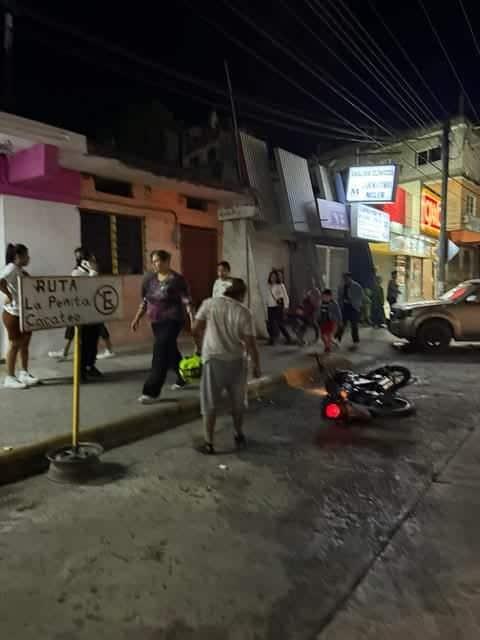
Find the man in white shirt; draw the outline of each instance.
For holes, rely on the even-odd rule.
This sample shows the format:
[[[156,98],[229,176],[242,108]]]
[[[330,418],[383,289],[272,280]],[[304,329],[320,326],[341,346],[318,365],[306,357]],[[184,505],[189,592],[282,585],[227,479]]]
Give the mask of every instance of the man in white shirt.
[[[226,261],[223,261],[218,264],[217,273],[218,277],[214,284],[213,289],[212,295],[215,299],[217,297],[223,296],[228,289],[232,285],[231,270],[230,264]]]
[[[201,346],[203,367],[200,396],[202,414],[204,419],[205,441],[198,449],[203,454],[214,454],[214,434],[217,412],[221,405],[223,391],[227,391],[230,401],[235,432],[235,441],[238,448],[247,445],[243,430],[243,424],[247,387],[247,354],[251,358],[253,365],[253,373],[256,378],[261,377],[259,355],[256,343],[254,321],[251,312],[243,303],[247,290],[244,280],[233,278],[227,295],[209,299],[204,302],[197,313],[192,331],[198,348]]]

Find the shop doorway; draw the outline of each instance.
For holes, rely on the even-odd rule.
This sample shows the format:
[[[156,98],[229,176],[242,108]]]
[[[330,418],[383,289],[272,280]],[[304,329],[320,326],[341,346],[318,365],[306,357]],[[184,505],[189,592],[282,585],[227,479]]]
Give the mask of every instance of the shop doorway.
[[[316,245],[316,249],[318,265],[318,270],[321,280],[321,284],[322,288],[329,288],[336,292],[342,281],[343,274],[348,271],[349,263],[349,253],[348,249],[341,247],[336,247],[320,245]]]
[[[182,273],[188,282],[194,304],[198,307],[204,299],[211,297],[212,289],[216,276],[218,257],[218,236],[216,230],[185,226],[181,225],[181,257]]]

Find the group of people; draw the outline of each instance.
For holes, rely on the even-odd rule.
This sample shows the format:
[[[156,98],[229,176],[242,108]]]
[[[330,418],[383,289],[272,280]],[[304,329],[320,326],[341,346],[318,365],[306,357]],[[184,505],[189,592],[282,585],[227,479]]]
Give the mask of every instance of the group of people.
[[[275,345],[281,333],[288,345],[293,343],[288,326],[292,327],[299,343],[304,345],[304,335],[309,328],[313,331],[315,343],[321,337],[327,352],[331,351],[333,344],[341,342],[346,328],[350,325],[354,349],[360,340],[359,327],[361,323],[376,327],[385,327],[388,323],[385,313],[385,297],[381,277],[376,274],[372,289],[363,289],[361,285],[354,280],[351,273],[344,273],[342,284],[338,288],[336,300],[331,289],[321,290],[315,286],[305,292],[302,302],[292,310],[290,306],[289,294],[283,280],[282,271],[272,270],[268,278],[267,301],[268,314],[267,323],[270,345]],[[401,292],[399,288],[397,271],[393,271],[387,288],[387,300],[391,308],[397,303]]]
[[[24,244],[8,244],[6,252],[6,265],[0,272],[0,292],[4,294],[5,300],[2,317],[9,341],[6,359],[7,374],[3,384],[6,389],[22,390],[39,384],[40,380],[29,372],[29,348],[31,337],[31,332],[22,332],[20,324],[20,308],[18,286],[18,277],[27,276],[26,268],[30,261],[29,249]],[[114,356],[109,332],[104,324],[81,326],[81,377],[83,382],[103,376],[96,366],[97,357],[105,358]],[[71,275],[75,277],[98,276],[98,269],[95,257],[85,248],[79,247],[74,252],[75,265]],[[49,356],[61,360],[67,358],[74,335],[74,327],[67,327],[65,334],[66,345],[61,352],[50,352]],[[100,338],[105,342],[105,349],[103,354],[98,354],[98,343]],[[20,370],[16,372],[17,360],[20,355]]]
[[[243,421],[247,384],[247,356],[251,359],[254,377],[261,377],[260,362],[252,313],[244,303],[248,288],[242,279],[232,277],[229,262],[219,262],[218,277],[213,286],[212,298],[206,299],[195,314],[186,279],[171,268],[171,256],[167,251],[157,250],[151,253],[152,270],[144,278],[141,290],[141,302],[131,323],[131,331],[137,331],[144,316],[148,316],[154,338],[152,365],[139,400],[143,405],[156,402],[162,391],[169,369],[176,373],[175,390],[186,385],[180,373],[181,354],[176,341],[189,318],[197,350],[201,352],[203,365],[200,396],[205,428],[204,441],[198,450],[209,455],[215,452],[213,439],[216,417],[225,390],[230,400],[237,446],[244,446]],[[354,347],[359,343],[359,326],[365,294],[360,284],[354,280],[351,273],[345,273],[336,300],[330,288],[320,291],[315,287],[306,293],[303,303],[290,314],[304,327],[310,324],[321,337],[327,352],[331,350],[335,340],[341,341],[345,329],[349,324]],[[11,389],[25,389],[40,383],[29,371],[29,348],[31,333],[21,331],[18,284],[18,277],[28,275],[25,269],[30,259],[28,248],[21,244],[10,244],[7,249],[6,266],[0,272],[0,291],[6,298],[2,317],[9,339],[6,376],[4,386]],[[290,308],[289,296],[280,270],[273,270],[268,279],[268,329],[272,346],[282,333],[288,343],[292,341],[284,321]],[[103,324],[81,326],[81,375],[84,382],[103,376],[96,367],[99,337],[105,341],[107,353],[113,355],[109,332]],[[72,277],[90,277],[98,275],[98,267],[94,256],[83,247],[75,250],[75,264]],[[393,307],[400,292],[394,271],[387,293],[388,300]],[[66,357],[72,340],[72,329],[68,328],[65,335],[66,345],[60,356]],[[20,358],[21,370],[15,373],[18,354]]]
[[[234,440],[237,447],[245,447],[246,441],[243,431],[243,419],[246,402],[248,356],[252,363],[254,377],[261,377],[260,362],[255,335],[254,321],[251,311],[243,304],[247,293],[247,287],[242,279],[231,277],[229,263],[221,262],[218,266],[218,277],[213,288],[212,297],[204,301],[195,314],[187,283],[183,276],[171,269],[171,256],[167,251],[158,250],[151,253],[152,271],[144,280],[141,293],[142,299],[131,325],[132,331],[137,331],[143,317],[148,315],[154,337],[154,346],[151,370],[139,399],[142,404],[153,404],[160,395],[169,370],[173,370],[177,377],[176,389],[185,386],[179,367],[182,358],[176,342],[187,318],[189,318],[197,350],[201,352],[203,365],[200,389],[201,410],[204,420],[204,440],[197,448],[199,452],[210,455],[215,453],[214,436],[217,413],[223,401],[224,392],[228,394],[235,432]]]
[[[359,327],[360,317],[363,301],[363,291],[361,285],[354,280],[351,273],[344,274],[344,283],[339,287],[337,300],[334,296],[332,290],[327,288],[322,291],[315,286],[306,291],[301,304],[294,309],[290,309],[290,303],[288,293],[280,271],[273,270],[268,279],[268,319],[267,324],[270,338],[269,344],[274,345],[281,333],[289,345],[293,342],[287,327],[287,322],[293,326],[299,342],[303,344],[303,337],[309,327],[313,329],[316,341],[321,337],[326,352],[330,352],[335,341],[341,342],[346,326],[350,325],[354,345],[359,343]]]

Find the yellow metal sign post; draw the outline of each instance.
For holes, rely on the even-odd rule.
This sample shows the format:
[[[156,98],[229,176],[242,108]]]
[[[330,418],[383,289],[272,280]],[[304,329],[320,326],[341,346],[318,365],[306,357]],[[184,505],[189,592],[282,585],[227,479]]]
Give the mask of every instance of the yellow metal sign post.
[[[78,451],[79,435],[80,407],[80,384],[81,362],[81,334],[80,327],[76,325],[74,333],[74,347],[73,370],[73,392],[72,415],[72,445],[75,451]]]
[[[122,280],[117,276],[76,277],[72,276],[37,276],[19,278],[18,284],[21,303],[20,310],[20,323],[23,331],[35,331],[60,328],[66,326],[74,326],[74,347],[72,409],[72,426],[71,443],[46,453],[50,464],[49,476],[52,480],[67,482],[80,482],[90,480],[98,471],[99,456],[103,453],[103,447],[98,443],[80,441],[80,406],[82,363],[82,348],[83,327],[123,319],[123,303]]]

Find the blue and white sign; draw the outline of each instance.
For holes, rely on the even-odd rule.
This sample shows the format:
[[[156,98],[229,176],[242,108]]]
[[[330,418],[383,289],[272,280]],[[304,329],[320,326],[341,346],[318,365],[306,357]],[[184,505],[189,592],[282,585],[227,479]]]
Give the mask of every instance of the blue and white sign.
[[[390,242],[390,219],[389,214],[369,206],[361,204],[351,205],[351,235],[354,237],[377,242]]]
[[[317,199],[318,211],[322,228],[334,230],[344,230],[348,231],[350,228],[350,224],[347,209],[345,204],[338,202],[321,199]]]

